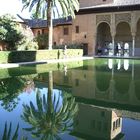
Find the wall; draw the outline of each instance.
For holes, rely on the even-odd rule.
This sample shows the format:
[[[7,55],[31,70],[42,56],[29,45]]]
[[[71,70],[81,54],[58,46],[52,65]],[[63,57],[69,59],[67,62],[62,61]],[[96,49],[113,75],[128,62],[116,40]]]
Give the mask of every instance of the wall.
[[[93,55],[95,51],[95,32],[96,28],[95,23],[96,23],[95,16],[94,14],[88,14],[86,15],[78,15],[77,14],[76,19],[73,20],[72,33],[72,42],[74,42],[87,43],[88,45],[88,55]],[[75,31],[75,27],[78,26],[79,26],[79,31],[78,35]]]
[[[61,25],[63,26],[58,26],[54,27],[53,34],[53,42],[56,42],[56,45],[69,44],[72,42],[72,25]],[[68,35],[64,35],[64,28],[68,28]]]

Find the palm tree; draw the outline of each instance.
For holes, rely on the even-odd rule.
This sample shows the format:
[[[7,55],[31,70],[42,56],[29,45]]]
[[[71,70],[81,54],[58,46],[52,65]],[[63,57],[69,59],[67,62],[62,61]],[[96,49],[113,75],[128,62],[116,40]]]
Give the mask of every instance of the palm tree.
[[[23,5],[23,9],[24,9],[28,7],[29,7],[29,11],[30,11],[34,10],[34,6],[35,8],[36,17],[38,17],[39,14],[42,18],[43,18],[47,17],[47,21],[48,31],[49,32],[48,37],[48,48],[51,49],[52,49],[52,45],[53,29],[53,22],[52,17],[53,13],[57,12],[59,17],[65,17],[72,16],[70,17],[75,18],[75,10],[78,11],[79,9],[79,4],[78,0],[22,0]],[[56,8],[54,12],[54,7]]]
[[[45,93],[41,98],[41,94],[38,92],[36,95],[36,99],[37,107],[31,102],[30,101],[30,105],[23,105],[23,109],[24,108],[22,116],[21,116],[23,120],[31,125],[31,128],[23,128],[27,131],[31,132],[32,136],[37,138],[37,137],[42,139],[40,140],[45,140],[47,139],[52,140],[56,139],[60,140],[61,138],[57,135],[60,134],[66,132],[64,131],[69,131],[72,129],[74,116],[75,116],[78,110],[78,106],[75,102],[75,98],[73,97],[69,98],[64,98],[63,101],[62,106],[60,106],[60,100],[62,96],[59,94],[58,98],[55,96],[49,100],[48,99],[49,97],[46,98]]]

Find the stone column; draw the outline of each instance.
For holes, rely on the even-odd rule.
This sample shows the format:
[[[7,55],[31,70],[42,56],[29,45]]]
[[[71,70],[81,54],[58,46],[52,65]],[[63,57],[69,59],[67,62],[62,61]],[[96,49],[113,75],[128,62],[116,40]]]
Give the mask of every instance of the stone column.
[[[113,51],[113,55],[115,55],[115,39],[116,31],[115,18],[115,14],[112,14],[111,17],[111,31],[112,41]]]
[[[112,35],[112,43],[113,51],[113,55],[115,55],[115,35]]]
[[[132,33],[132,56],[135,56],[135,42],[136,34],[134,33]]]
[[[136,13],[133,11],[131,14],[131,28],[132,42],[132,56],[135,56],[135,45],[136,31]]]

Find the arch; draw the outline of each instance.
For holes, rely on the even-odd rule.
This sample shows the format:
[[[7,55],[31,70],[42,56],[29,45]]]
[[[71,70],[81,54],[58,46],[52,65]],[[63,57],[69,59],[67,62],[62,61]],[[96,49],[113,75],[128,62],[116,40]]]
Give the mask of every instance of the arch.
[[[116,45],[115,43],[116,47],[116,54],[119,55],[125,55],[126,52],[129,56],[130,55],[132,54],[132,41],[131,28],[130,24],[126,21],[121,21],[117,24],[116,29],[116,34],[115,39]],[[127,50],[127,53],[124,46],[126,43],[128,44],[129,48],[129,50]],[[120,46],[119,50],[117,50],[118,48],[117,49],[118,44]]]
[[[135,47],[135,55],[139,54],[140,52],[140,45],[139,47],[140,41],[140,17],[137,22],[136,30],[136,34]]]
[[[131,23],[129,23],[129,22],[124,20],[120,20],[120,21],[116,23],[116,29],[118,25],[122,23],[124,23],[128,24],[131,29]]]
[[[129,67],[129,65],[130,61],[126,59],[117,59],[121,61],[117,61],[120,62],[120,67],[118,66],[114,73],[116,74],[114,74],[115,88],[116,92],[117,90],[118,95],[125,95],[125,94],[128,95],[130,86],[131,78],[132,80],[131,75],[131,67]],[[124,96],[120,96],[122,97]]]
[[[97,35],[96,48],[95,47],[96,51],[96,55],[98,52],[98,48],[101,47],[102,53],[103,54],[105,54],[106,49],[105,51],[106,47],[107,49],[107,44],[109,44],[110,43],[112,39],[111,38],[111,31],[110,24],[107,22],[101,22],[97,24]]]
[[[98,26],[103,23],[109,24],[108,25],[110,27],[111,29],[111,27],[110,23],[109,23],[106,21],[99,21],[101,22],[97,23],[96,27],[98,30]]]

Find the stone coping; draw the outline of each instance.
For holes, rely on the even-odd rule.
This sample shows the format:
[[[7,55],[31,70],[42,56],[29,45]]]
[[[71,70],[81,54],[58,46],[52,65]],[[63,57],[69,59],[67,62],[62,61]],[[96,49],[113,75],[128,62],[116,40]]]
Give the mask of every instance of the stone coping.
[[[12,68],[21,66],[25,65],[40,64],[52,63],[65,62],[75,61],[76,59],[76,61],[81,60],[92,59],[95,57],[91,56],[93,57],[87,56],[86,57],[82,57],[72,58],[58,59],[53,59],[44,61],[40,61],[26,62],[14,63],[0,64],[0,69],[3,68]]]

